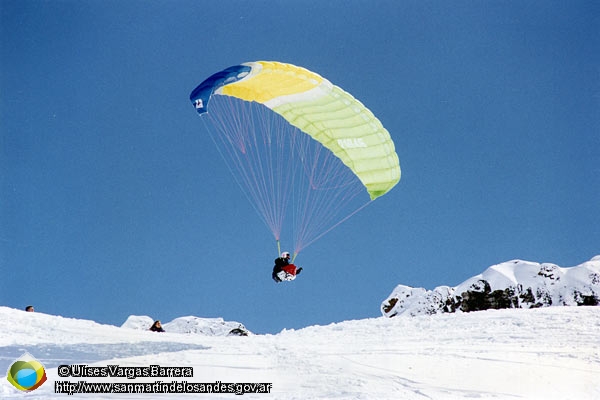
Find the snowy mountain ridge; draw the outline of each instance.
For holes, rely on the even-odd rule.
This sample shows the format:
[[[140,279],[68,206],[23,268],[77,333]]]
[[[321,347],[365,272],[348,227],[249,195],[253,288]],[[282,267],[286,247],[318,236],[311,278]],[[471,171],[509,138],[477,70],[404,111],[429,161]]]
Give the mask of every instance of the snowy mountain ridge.
[[[535,308],[553,306],[600,305],[600,255],[577,266],[564,268],[550,263],[538,263],[520,260],[514,260],[491,266],[482,273],[472,277],[455,287],[440,286],[430,290],[402,285],[398,285],[381,304],[381,311],[384,316],[391,317],[403,314],[413,315],[477,311],[489,309],[518,308]]]

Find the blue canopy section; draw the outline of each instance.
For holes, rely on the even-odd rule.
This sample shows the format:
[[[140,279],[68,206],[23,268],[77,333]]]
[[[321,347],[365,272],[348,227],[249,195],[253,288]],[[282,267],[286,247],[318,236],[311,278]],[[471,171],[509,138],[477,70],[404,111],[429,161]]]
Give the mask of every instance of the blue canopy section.
[[[202,114],[207,112],[208,103],[214,91],[223,86],[237,81],[245,77],[251,70],[251,66],[241,65],[237,65],[216,73],[209,77],[193,90],[190,95],[190,99],[199,114]]]

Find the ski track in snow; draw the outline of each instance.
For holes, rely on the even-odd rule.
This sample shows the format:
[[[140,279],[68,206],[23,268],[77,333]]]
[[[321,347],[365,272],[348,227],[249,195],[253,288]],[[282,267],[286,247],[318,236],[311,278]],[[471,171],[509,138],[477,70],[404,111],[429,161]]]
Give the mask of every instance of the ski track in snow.
[[[0,371],[4,372],[25,350],[44,363],[49,381],[31,393],[18,393],[3,376],[0,382],[0,399],[38,399],[71,398],[66,394],[54,393],[54,380],[129,383],[180,380],[191,382],[273,382],[271,394],[244,394],[242,398],[259,399],[542,399],[600,399],[600,307],[553,307],[538,309],[513,309],[413,317],[379,318],[343,322],[324,326],[313,326],[298,330],[285,330],[275,335],[252,335],[247,337],[209,336],[196,334],[156,333],[98,324],[93,322],[0,307],[0,319],[10,328],[0,332]],[[57,366],[63,364],[113,365],[145,367],[151,365],[193,367],[194,378],[58,378]],[[73,398],[98,399],[164,399],[187,398],[228,399],[239,397],[234,394],[75,394]]]

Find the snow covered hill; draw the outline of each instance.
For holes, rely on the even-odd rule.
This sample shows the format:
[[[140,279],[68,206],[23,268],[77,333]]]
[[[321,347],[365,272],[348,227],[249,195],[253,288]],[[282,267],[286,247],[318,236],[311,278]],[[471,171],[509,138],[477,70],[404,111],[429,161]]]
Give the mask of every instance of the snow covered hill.
[[[242,391],[260,387],[271,393],[245,393],[242,398],[259,399],[504,399],[600,399],[600,307],[554,307],[531,309],[514,309],[432,315],[384,317],[283,331],[275,335],[217,336],[200,333],[159,333],[100,324],[94,322],[0,307],[0,320],[5,328],[0,331],[0,373],[7,371],[10,365],[26,351],[45,366],[48,379],[41,387],[29,393],[18,392],[5,377],[0,378],[0,399],[54,399],[71,397],[58,391],[81,386],[78,382],[110,384],[103,389],[150,389],[175,382],[190,388],[200,388],[191,384],[237,383],[230,388]],[[81,377],[76,374],[113,371],[117,364],[131,372],[149,370],[150,366],[183,367],[192,377],[126,377]],[[71,398],[94,399],[164,399],[187,398],[225,399],[238,398],[234,393],[208,394],[93,394],[76,394]]]
[[[563,268],[553,264],[545,263],[541,264],[527,261],[515,260],[492,266],[480,274],[469,279],[455,287],[441,286],[429,291],[422,288],[413,288],[399,284],[381,305],[382,315],[389,317],[405,314],[413,315],[442,313],[460,311],[476,311],[488,309],[519,308],[534,308],[552,306],[600,305],[600,256],[596,256],[589,261],[575,267]]]

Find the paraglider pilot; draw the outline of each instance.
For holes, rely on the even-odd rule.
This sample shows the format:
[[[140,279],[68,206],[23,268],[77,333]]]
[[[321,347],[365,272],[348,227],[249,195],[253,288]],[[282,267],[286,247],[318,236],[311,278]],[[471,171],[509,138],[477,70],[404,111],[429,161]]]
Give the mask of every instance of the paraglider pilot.
[[[275,263],[272,274],[272,277],[275,282],[290,281],[295,279],[297,274],[298,274],[302,271],[302,267],[298,268],[293,264],[290,263],[290,259],[291,257],[289,252],[282,252],[280,257],[276,258],[274,262]]]

